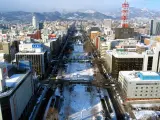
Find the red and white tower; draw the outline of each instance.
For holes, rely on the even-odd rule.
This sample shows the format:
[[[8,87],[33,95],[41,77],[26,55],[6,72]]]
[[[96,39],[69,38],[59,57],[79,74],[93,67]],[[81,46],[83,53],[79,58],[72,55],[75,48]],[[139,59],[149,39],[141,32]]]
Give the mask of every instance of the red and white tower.
[[[125,0],[125,1],[122,5],[122,15],[121,20],[122,20],[121,24],[122,28],[128,28],[129,27],[128,22],[129,8],[129,3]]]

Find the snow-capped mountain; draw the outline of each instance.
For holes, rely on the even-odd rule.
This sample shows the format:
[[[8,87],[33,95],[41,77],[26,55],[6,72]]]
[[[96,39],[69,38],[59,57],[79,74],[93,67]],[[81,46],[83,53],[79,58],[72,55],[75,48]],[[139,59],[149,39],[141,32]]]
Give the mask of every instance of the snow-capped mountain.
[[[73,11],[69,12],[70,11],[64,12],[60,12],[56,11],[52,12],[48,12],[40,13],[36,12],[35,14],[38,20],[42,21],[46,20],[53,21],[51,20],[68,19],[102,19],[120,19],[121,13],[121,8],[111,11],[107,11],[104,13],[98,12],[94,10],[86,10],[74,12]],[[31,21],[32,19],[32,12],[15,11],[13,12],[1,12],[0,15],[0,19],[1,21],[3,17],[3,20],[8,21]],[[151,19],[160,18],[160,11],[155,11],[144,8],[142,9],[131,7],[130,6],[129,14],[129,18],[144,18]]]
[[[97,12],[93,10],[92,10],[87,10],[83,12],[86,13],[93,14]]]
[[[140,18],[138,17],[144,18],[148,18],[152,19],[160,17],[160,12],[158,11],[148,10],[150,9],[144,8],[142,9],[131,7],[129,9],[129,18]],[[121,14],[121,8],[117,9],[116,9],[110,12],[107,12],[104,14],[110,16],[120,18]]]

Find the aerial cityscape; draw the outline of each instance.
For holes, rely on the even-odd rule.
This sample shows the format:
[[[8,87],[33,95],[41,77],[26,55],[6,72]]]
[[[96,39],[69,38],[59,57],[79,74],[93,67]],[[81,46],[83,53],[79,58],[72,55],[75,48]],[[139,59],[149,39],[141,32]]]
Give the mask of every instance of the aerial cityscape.
[[[117,0],[117,4],[107,0],[106,2],[100,1],[77,1],[77,3],[72,0],[70,2],[62,0],[56,1],[54,5],[49,5],[54,1],[32,1],[30,0],[22,2],[16,0],[10,1],[8,0],[2,1],[0,7],[0,88],[0,120],[160,120],[160,12],[157,0],[150,1],[140,0]],[[8,3],[8,6],[3,5]]]

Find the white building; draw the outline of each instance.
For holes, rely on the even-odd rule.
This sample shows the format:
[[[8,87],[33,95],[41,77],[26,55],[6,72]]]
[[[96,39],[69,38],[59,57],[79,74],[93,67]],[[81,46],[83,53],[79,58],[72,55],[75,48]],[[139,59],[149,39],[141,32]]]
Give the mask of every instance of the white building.
[[[103,24],[105,29],[106,28],[111,28],[112,26],[112,20],[110,19],[104,19]]]
[[[25,43],[21,42],[23,43],[19,44],[19,51],[22,52],[34,52],[39,53],[43,52],[43,44],[39,43]]]
[[[121,97],[125,100],[134,100],[151,99],[160,99],[160,74],[155,72],[144,72],[126,71],[120,71],[118,80],[120,84],[120,88],[122,89],[123,97]]]
[[[37,23],[36,16],[33,15],[32,20],[32,26],[35,28],[33,29],[37,29]]]

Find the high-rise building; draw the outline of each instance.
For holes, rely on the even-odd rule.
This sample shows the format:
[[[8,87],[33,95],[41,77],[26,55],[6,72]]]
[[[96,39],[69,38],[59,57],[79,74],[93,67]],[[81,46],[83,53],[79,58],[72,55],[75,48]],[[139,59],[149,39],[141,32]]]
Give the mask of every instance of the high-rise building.
[[[43,50],[43,48],[42,44],[38,43],[23,43],[19,45],[19,51],[16,55],[16,62],[18,66],[20,60],[21,61],[30,61],[32,66],[32,70],[36,72],[39,76],[40,74],[40,77],[43,77],[45,74],[47,68],[48,62],[48,58],[47,51],[45,50]]]
[[[134,38],[134,28],[115,28],[115,39],[121,39]]]
[[[39,30],[43,29],[44,25],[43,22],[40,22],[38,28],[39,26]]]
[[[151,20],[150,27],[150,34],[151,36],[154,35],[152,36],[160,35],[160,20]]]
[[[24,71],[20,71],[17,69],[16,68],[9,70],[5,67],[6,65],[6,63],[1,63],[0,66],[0,79],[1,83],[0,88],[1,92],[0,93],[0,120],[14,120],[23,119],[22,117],[30,110],[27,108],[31,107],[31,105],[30,103],[34,94],[35,89],[34,85],[34,81],[32,76],[32,72],[30,70]]]
[[[139,71],[143,69],[143,60],[144,56],[141,54],[135,53],[137,52],[131,52],[135,49],[130,48],[132,49],[124,49],[118,48],[120,49],[113,50],[112,57],[112,74],[113,78],[118,78],[119,71],[134,70],[139,70]]]
[[[90,39],[93,40],[100,35],[100,32],[98,31],[91,31],[90,35]]]
[[[157,47],[155,49],[153,59],[153,69],[152,70],[156,72],[160,72],[160,46],[159,48],[160,44],[158,43],[157,42]]]
[[[0,58],[0,60],[2,63],[4,58],[4,61],[9,62],[11,62],[11,60],[15,59],[15,53],[19,52],[18,51],[17,46],[18,48],[18,42],[17,41],[7,42],[3,42],[5,41],[1,42],[0,43],[0,55],[1,53]]]
[[[37,29],[37,22],[36,17],[37,16],[33,15],[32,20],[32,26],[35,28],[33,29]]]

